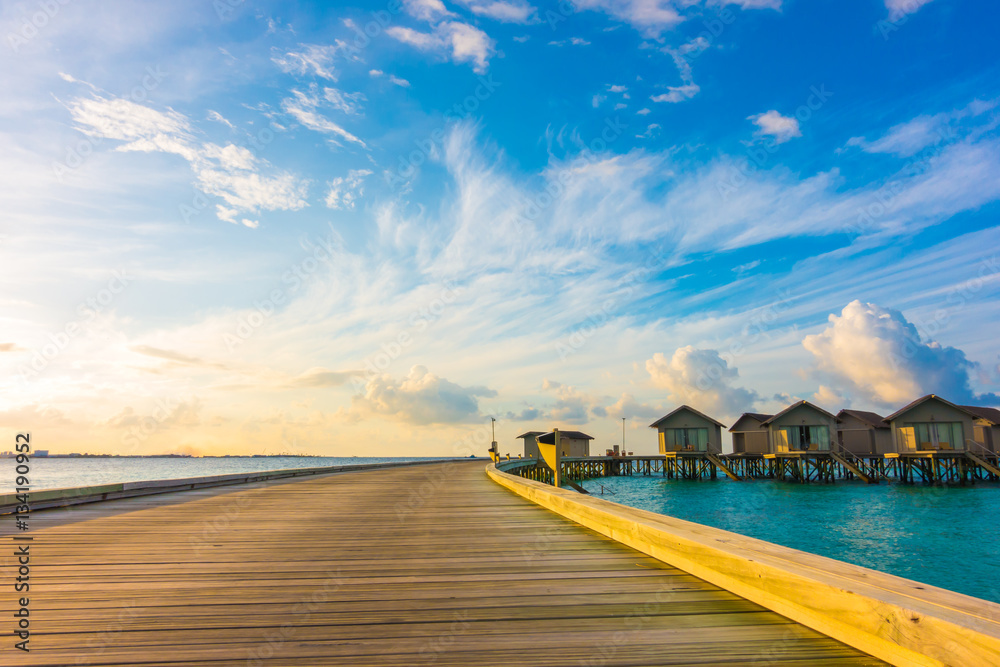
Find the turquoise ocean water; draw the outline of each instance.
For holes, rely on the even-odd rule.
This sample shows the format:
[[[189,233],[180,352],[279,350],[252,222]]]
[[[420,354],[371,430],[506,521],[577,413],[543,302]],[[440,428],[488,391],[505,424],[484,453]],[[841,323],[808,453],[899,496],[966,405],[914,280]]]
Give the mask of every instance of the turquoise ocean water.
[[[797,484],[760,480],[751,482],[666,480],[656,477],[602,478],[584,482],[583,486],[599,497],[602,485],[617,495],[604,494],[603,499],[742,534],[1000,603],[1000,485],[983,484],[972,487],[933,487],[842,482],[831,484]]]
[[[398,458],[386,457],[275,457],[141,457],[31,458],[29,478],[32,490],[63,488],[136,481],[197,477],[256,471],[325,466],[353,465],[399,461],[430,460],[413,457]],[[0,459],[0,493],[13,493],[15,478],[15,459]]]

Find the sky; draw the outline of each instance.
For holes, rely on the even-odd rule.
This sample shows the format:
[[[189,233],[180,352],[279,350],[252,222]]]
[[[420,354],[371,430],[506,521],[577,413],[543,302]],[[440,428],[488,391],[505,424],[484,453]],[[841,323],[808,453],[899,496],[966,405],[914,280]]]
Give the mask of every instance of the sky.
[[[239,1],[149,3],[28,0],[0,4],[0,429],[31,432],[35,447],[58,453],[307,454],[333,456],[484,456],[495,427],[501,452],[517,452],[524,430],[575,429],[594,435],[594,452],[622,442],[639,454],[657,451],[652,421],[685,403],[731,425],[742,412],[773,412],[804,398],[834,413],[845,407],[888,413],[929,392],[960,404],[1000,405],[1000,130],[1000,48],[993,34],[1000,8],[985,0],[510,0],[397,0],[350,4]]]

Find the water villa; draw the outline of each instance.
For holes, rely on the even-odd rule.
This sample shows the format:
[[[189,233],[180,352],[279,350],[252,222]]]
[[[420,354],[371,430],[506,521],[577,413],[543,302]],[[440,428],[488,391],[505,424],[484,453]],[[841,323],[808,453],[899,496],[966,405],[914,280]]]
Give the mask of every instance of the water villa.
[[[669,452],[705,452],[710,451],[722,453],[721,432],[724,425],[716,420],[686,405],[683,405],[652,423],[649,427],[657,429],[660,455]]]

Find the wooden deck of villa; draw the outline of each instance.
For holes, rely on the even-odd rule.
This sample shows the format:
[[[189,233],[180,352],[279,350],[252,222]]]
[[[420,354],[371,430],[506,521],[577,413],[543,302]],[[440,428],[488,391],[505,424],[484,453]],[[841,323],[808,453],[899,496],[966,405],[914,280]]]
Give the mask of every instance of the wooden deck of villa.
[[[130,499],[34,513],[31,517],[31,653],[15,652],[10,614],[0,623],[0,663],[26,665],[518,665],[875,665],[884,663],[538,507],[488,480],[480,460],[350,473]],[[10,523],[4,521],[2,608],[13,609]]]

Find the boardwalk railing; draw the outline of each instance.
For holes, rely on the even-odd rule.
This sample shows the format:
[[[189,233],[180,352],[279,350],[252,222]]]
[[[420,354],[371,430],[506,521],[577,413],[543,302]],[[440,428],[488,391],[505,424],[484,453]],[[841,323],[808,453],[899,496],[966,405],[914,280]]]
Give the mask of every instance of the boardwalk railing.
[[[503,463],[486,467],[490,478],[513,492],[564,517],[876,657],[898,666],[1000,665],[1000,605],[876,571],[702,525],[623,506],[591,496],[585,496],[513,474],[531,465],[519,460],[509,467]]]
[[[617,456],[565,457],[560,460],[562,478],[578,482],[583,480],[604,477],[651,475],[672,479],[719,479],[723,474],[735,480],[760,479],[831,483],[838,480],[861,480],[869,483],[888,482],[942,484],[969,484],[1000,481],[1000,462],[996,453],[984,449],[983,453],[968,451],[922,452],[908,454],[860,455],[839,448],[821,452],[796,452],[784,454],[736,454],[720,455],[714,452],[673,452],[656,456]],[[501,459],[503,469],[522,477],[551,484],[554,476],[542,459]]]

